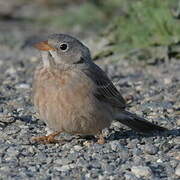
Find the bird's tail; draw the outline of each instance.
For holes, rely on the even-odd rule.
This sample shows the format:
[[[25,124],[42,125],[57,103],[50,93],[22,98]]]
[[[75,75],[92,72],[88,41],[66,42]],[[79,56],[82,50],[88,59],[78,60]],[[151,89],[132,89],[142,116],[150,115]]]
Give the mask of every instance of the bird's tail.
[[[147,120],[144,119],[140,117],[135,114],[131,113],[127,111],[122,111],[124,112],[119,113],[117,117],[116,116],[116,120],[117,120],[123,124],[131,128],[136,131],[143,133],[148,133],[157,131],[161,132],[167,130],[166,128],[162,127],[159,126],[147,121]]]

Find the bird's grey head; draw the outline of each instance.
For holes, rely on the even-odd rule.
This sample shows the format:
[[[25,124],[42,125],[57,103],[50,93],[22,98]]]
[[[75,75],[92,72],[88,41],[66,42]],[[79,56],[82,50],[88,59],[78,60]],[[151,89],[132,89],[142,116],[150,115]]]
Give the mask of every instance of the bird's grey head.
[[[80,41],[73,37],[68,35],[62,34],[52,34],[54,35],[50,35],[46,41],[43,41],[36,44],[35,47],[44,53],[46,52],[50,53],[55,64],[71,64],[69,65],[76,64],[82,64],[87,63],[91,61],[91,58],[90,53],[87,47],[80,42]]]

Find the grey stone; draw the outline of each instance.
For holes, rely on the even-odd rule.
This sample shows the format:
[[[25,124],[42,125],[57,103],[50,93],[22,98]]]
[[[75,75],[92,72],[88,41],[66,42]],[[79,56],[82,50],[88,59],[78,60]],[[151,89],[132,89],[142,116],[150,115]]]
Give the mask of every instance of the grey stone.
[[[58,171],[67,171],[71,169],[71,166],[69,165],[64,165],[60,167],[59,166],[55,166],[54,169]]]
[[[78,145],[75,145],[74,148],[76,151],[79,151],[83,149],[83,147]]]
[[[146,146],[145,144],[144,150],[145,152],[151,155],[155,155],[158,151],[158,148],[155,146],[151,144],[147,144]]]
[[[177,125],[180,126],[180,119],[177,119]]]
[[[110,144],[112,150],[114,151],[118,151],[122,150],[122,147],[120,143],[118,142],[120,141],[115,140],[117,141],[111,141]]]
[[[135,176],[129,173],[127,173],[124,175],[125,179],[126,180],[137,180],[139,179]]]
[[[180,137],[176,137],[175,139],[174,137],[174,143],[180,145]]]
[[[179,176],[180,178],[180,165],[179,163],[175,170],[175,175]]]
[[[152,175],[152,172],[150,168],[146,166],[132,166],[131,170],[138,178],[143,177],[148,177]]]

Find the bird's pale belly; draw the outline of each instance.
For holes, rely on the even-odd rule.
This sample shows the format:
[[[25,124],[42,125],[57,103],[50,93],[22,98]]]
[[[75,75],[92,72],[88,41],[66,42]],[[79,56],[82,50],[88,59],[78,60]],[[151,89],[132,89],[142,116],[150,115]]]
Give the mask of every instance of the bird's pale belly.
[[[45,121],[49,128],[54,131],[59,131],[66,132],[72,134],[83,134],[87,135],[96,134],[100,132],[103,128],[109,127],[112,120],[112,116],[110,110],[107,105],[102,103],[100,104],[96,98],[92,97],[92,93],[84,92],[82,86],[76,90],[74,86],[73,92],[72,90],[61,89],[55,90],[52,86],[46,89],[42,89],[42,93],[44,97],[42,101],[37,100],[36,106],[39,111],[40,118]]]

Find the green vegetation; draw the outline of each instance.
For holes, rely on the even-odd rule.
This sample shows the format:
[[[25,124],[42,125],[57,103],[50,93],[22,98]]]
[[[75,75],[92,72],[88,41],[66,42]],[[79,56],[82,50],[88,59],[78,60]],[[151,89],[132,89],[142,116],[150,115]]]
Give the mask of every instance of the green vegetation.
[[[173,17],[173,10],[174,6],[178,3],[178,1],[172,0],[139,0],[128,4],[125,16],[116,17],[114,21],[114,30],[111,32],[114,40],[118,43],[118,49],[124,49],[141,48],[145,48],[152,45],[168,45],[173,43],[177,43],[180,39],[180,20]]]

